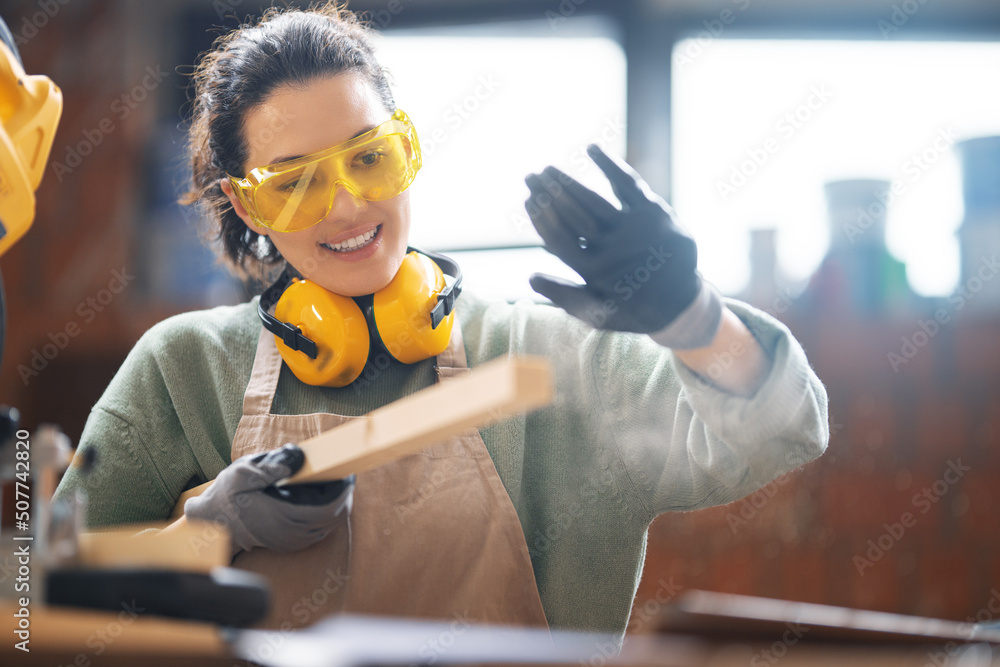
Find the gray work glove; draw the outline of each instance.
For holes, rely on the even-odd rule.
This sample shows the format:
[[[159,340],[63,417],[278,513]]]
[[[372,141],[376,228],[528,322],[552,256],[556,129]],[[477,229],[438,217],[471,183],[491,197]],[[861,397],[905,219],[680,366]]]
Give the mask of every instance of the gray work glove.
[[[260,547],[282,552],[299,551],[325,538],[338,524],[347,519],[353,501],[354,476],[330,482],[297,484],[275,487],[274,483],[297,472],[304,464],[304,454],[297,445],[287,444],[280,448],[264,453],[242,457],[223,470],[207,491],[185,503],[184,512],[187,517],[225,524],[232,536],[232,551],[234,556],[240,551]]]
[[[553,166],[525,178],[531,194],[524,205],[548,252],[557,256],[585,280],[584,286],[543,274],[533,274],[530,279],[531,287],[565,310],[597,328],[648,334],[662,345],[678,349],[704,347],[714,340],[722,319],[723,304],[719,293],[702,279],[697,269],[696,243],[675,224],[672,210],[630,167],[591,144],[587,152],[606,176],[621,204],[620,209]]]

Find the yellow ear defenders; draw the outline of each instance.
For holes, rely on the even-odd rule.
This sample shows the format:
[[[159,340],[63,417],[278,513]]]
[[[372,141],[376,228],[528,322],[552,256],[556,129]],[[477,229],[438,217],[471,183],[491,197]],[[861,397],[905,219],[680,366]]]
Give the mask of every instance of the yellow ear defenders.
[[[35,191],[39,184],[49,155],[62,108],[62,93],[48,77],[40,75],[27,76],[22,66],[13,39],[0,18],[0,83],[0,257],[26,232],[33,222],[35,210]]]
[[[281,356],[297,378],[310,385],[343,387],[357,379],[363,371],[373,345],[402,363],[411,364],[441,354],[449,344],[454,318],[454,303],[461,291],[462,275],[457,263],[442,255],[409,248],[397,273],[387,286],[373,295],[352,298],[332,293],[311,281],[292,277],[287,270],[262,295],[258,305],[258,314],[265,328],[273,334]],[[450,286],[445,279],[445,274],[454,278]],[[274,316],[267,313],[273,304]]]

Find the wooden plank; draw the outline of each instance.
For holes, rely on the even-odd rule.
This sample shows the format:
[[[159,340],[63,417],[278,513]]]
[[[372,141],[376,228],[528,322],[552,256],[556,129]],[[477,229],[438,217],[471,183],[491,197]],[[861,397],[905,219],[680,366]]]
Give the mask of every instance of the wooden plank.
[[[163,524],[137,524],[81,533],[79,539],[79,554],[76,566],[98,569],[113,568],[158,568],[208,573],[213,567],[229,566],[231,557],[229,532],[224,528],[205,521],[191,521],[168,531],[159,531]]]
[[[143,615],[141,608],[125,607],[118,612],[42,605],[33,600],[30,609],[30,648],[32,653],[63,651],[78,653],[76,661],[68,664],[104,664],[104,657],[94,662],[93,657],[107,651],[108,655],[229,657],[234,657],[217,626],[208,623]],[[16,615],[21,608],[12,601],[0,601],[0,630],[8,648],[18,641],[19,619]],[[18,650],[19,657],[11,664],[21,664],[17,661],[29,656]],[[140,659],[131,664],[144,664]]]
[[[728,640],[737,639],[756,640],[765,642],[780,641],[790,626],[794,626],[803,642],[826,641],[847,643],[916,644],[987,642],[1000,645],[1000,630],[951,620],[912,616],[818,604],[696,590],[687,592],[676,602],[663,608],[654,621],[654,630],[661,632],[674,632],[692,636],[716,637]]]
[[[519,413],[542,407],[551,403],[553,392],[552,367],[546,359],[537,357],[496,359],[462,376],[442,382],[401,399],[299,444],[305,454],[305,463],[300,471],[280,484],[335,480],[353,473],[363,472],[414,453],[470,429],[483,427]],[[179,500],[172,517],[182,517],[185,500],[201,494],[212,481],[185,492]]]

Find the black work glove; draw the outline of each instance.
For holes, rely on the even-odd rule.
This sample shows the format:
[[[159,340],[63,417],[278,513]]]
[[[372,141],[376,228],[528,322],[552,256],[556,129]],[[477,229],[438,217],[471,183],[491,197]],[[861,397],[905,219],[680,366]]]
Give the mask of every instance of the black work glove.
[[[531,193],[524,206],[548,250],[577,272],[587,284],[581,286],[546,274],[533,274],[530,279],[531,287],[573,315],[597,328],[650,334],[658,343],[678,349],[703,347],[713,342],[722,319],[722,302],[719,293],[701,278],[697,270],[697,250],[694,241],[676,226],[671,208],[630,168],[591,144],[587,152],[609,180],[623,208],[619,209],[553,166],[547,167],[540,175],[532,174],[525,179]]]
[[[291,552],[303,549],[323,539],[341,522],[347,519],[353,501],[354,476],[330,482],[297,484],[275,487],[274,483],[297,472],[304,464],[304,454],[298,446],[286,443],[282,448],[259,454],[242,457],[223,470],[204,493],[187,501],[184,508],[185,516],[225,524],[232,536],[233,554],[259,546],[281,552]]]

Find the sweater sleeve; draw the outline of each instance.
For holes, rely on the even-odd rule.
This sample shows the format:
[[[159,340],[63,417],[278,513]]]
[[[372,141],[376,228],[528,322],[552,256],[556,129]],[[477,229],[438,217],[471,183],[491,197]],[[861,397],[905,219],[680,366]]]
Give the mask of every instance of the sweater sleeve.
[[[217,309],[184,314],[155,325],[138,341],[91,412],[78,445],[78,451],[93,449],[97,456],[92,470],[86,475],[71,467],[56,490],[57,498],[75,488],[85,489],[88,499],[88,525],[95,526],[167,520],[179,496],[187,488],[215,477],[228,463],[229,448],[239,415],[240,401],[252,361],[252,348],[248,349],[249,333],[226,323],[231,321],[244,322],[243,311]]]
[[[665,511],[690,510],[732,502],[750,493],[778,477],[818,457],[825,450],[829,437],[826,391],[810,367],[801,346],[779,321],[738,301],[728,301],[728,305],[755,336],[770,361],[770,369],[761,387],[751,397],[740,397],[720,389],[682,364],[677,357],[650,340],[630,340],[626,345],[617,337],[608,339],[594,374],[613,438],[637,500],[648,511],[650,519]],[[726,356],[720,356],[719,364],[727,363]]]
[[[163,520],[172,511],[174,499],[136,428],[121,416],[96,406],[87,421],[78,449],[95,448],[97,457],[92,470],[84,475],[75,466],[66,472],[56,492],[57,499],[76,489],[85,490],[88,502],[87,521],[89,527],[96,527]]]
[[[671,351],[643,335],[596,330],[556,308],[525,302],[472,306],[462,322],[472,366],[502,354],[538,354],[547,357],[554,367],[555,395],[554,404],[523,419],[525,446],[522,463],[497,446],[492,453],[512,498],[534,510],[561,502],[559,489],[590,484],[604,496],[603,508],[622,508],[622,517],[644,527],[661,512],[692,510],[736,501],[777,477],[820,456],[829,439],[826,391],[808,364],[802,347],[779,321],[741,302],[729,300],[727,304],[748,327],[771,362],[764,384],[748,399],[723,391],[684,366]],[[488,431],[483,434],[489,448],[493,434]],[[602,474],[609,482],[594,482]]]

